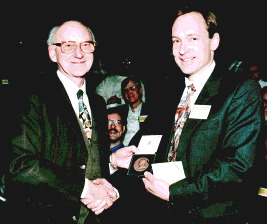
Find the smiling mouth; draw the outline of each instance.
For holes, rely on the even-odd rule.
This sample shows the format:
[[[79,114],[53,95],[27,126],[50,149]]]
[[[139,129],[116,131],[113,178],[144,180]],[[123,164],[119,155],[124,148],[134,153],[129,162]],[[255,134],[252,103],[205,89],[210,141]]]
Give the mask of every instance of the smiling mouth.
[[[70,62],[73,64],[77,64],[77,65],[85,63],[85,61],[81,61],[83,62]]]
[[[196,58],[194,57],[190,57],[192,58],[180,58],[181,61],[186,62],[191,61]]]
[[[108,132],[111,134],[116,134],[118,132],[116,131],[112,130]]]

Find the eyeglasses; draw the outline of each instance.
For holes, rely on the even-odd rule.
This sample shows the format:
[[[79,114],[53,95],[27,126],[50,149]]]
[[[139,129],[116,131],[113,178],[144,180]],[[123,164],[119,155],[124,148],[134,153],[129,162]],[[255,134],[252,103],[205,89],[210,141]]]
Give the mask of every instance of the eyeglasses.
[[[66,53],[68,54],[73,53],[76,49],[79,44],[81,51],[87,54],[92,53],[96,50],[95,49],[96,43],[92,41],[87,41],[80,43],[78,43],[71,41],[68,42],[56,43],[51,44],[57,46],[61,48],[62,53]]]
[[[108,120],[108,125],[112,125],[113,124],[118,125],[122,125],[122,122],[119,120]]]
[[[124,89],[124,93],[131,92],[129,91],[133,92],[137,91],[138,87],[136,86],[132,86],[134,87],[130,87],[126,89]]]

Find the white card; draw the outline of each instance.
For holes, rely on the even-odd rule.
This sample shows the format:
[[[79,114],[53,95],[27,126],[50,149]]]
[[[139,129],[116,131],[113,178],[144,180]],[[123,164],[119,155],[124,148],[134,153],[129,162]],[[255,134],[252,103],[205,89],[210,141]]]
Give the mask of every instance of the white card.
[[[183,166],[181,161],[178,161],[174,162],[158,163],[152,164],[153,174],[155,178],[159,179],[164,180],[171,185],[172,184],[186,178],[186,175],[185,177]]]
[[[191,110],[189,117],[191,119],[207,119],[211,108],[211,105],[194,105]]]
[[[145,135],[147,136],[142,136],[142,137],[139,143],[138,148],[140,151],[137,153],[135,154],[155,154],[157,152],[158,148],[162,135]]]

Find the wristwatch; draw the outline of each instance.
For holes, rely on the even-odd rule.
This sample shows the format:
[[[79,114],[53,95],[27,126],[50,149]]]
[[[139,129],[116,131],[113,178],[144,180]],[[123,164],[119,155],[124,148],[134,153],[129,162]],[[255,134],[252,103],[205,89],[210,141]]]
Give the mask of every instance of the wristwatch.
[[[118,168],[112,163],[111,158],[111,154],[110,157],[110,163],[111,167],[115,170],[118,170]]]

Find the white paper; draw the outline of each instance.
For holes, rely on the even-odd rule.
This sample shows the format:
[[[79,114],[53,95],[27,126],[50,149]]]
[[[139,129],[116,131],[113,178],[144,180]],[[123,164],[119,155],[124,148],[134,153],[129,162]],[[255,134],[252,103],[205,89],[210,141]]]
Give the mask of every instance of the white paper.
[[[145,135],[147,136],[142,136],[142,137],[139,143],[138,148],[140,151],[137,153],[135,154],[155,154],[157,152],[158,148],[162,135]]]
[[[186,175],[185,177],[183,166],[181,161],[178,161],[174,162],[158,163],[152,164],[153,174],[155,178],[159,179],[164,180],[171,185],[172,184],[186,178]]]
[[[211,105],[194,105],[191,110],[189,117],[191,119],[207,119],[211,108]]]

